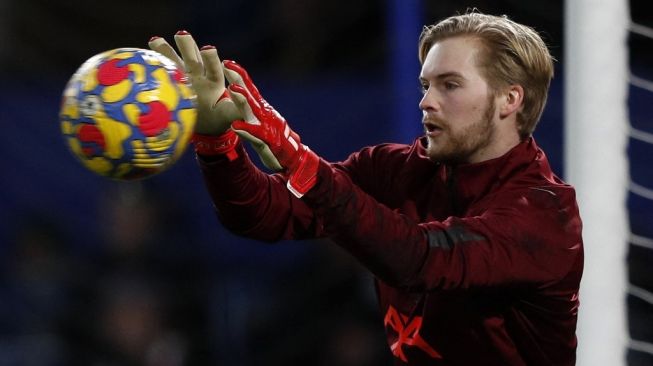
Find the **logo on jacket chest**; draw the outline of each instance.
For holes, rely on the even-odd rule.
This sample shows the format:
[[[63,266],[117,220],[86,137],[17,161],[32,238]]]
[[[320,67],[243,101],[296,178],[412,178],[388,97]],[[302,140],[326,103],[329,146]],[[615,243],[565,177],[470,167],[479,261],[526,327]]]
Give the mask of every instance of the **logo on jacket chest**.
[[[434,359],[440,359],[443,357],[436,351],[421,337],[419,333],[422,327],[423,317],[419,316],[410,317],[400,313],[393,306],[389,306],[384,319],[384,325],[388,334],[396,333],[396,339],[390,346],[392,352],[394,356],[400,359],[404,362],[408,362],[407,358],[404,352],[404,347],[416,347]]]

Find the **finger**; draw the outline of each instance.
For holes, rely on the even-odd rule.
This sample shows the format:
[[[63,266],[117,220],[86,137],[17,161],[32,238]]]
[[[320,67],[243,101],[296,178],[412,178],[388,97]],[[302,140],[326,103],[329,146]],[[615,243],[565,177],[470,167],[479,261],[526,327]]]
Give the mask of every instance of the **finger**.
[[[199,49],[191,34],[186,31],[182,30],[175,34],[174,38],[183,60],[186,67],[186,72],[194,76],[199,76],[204,74],[204,71]]]
[[[260,125],[260,122],[253,110],[253,108],[260,108],[255,100],[249,94],[246,89],[238,85],[230,85],[228,90],[230,91],[231,97],[235,104],[242,113],[244,120],[248,123],[255,125]]]
[[[148,45],[150,49],[159,53],[169,58],[176,64],[179,69],[184,70],[184,62],[170,45],[164,38],[158,36],[154,36],[148,41]]]
[[[221,63],[218,55],[217,50],[214,46],[208,45],[202,47],[200,51],[201,56],[202,60],[204,66],[207,79],[211,81],[219,83],[222,82],[222,86],[224,86],[224,76]]]
[[[232,83],[229,77],[232,77],[235,81],[235,83],[244,87],[259,101],[264,101],[260,93],[247,72],[243,67],[234,61],[230,60],[226,60],[222,63],[225,69],[225,73],[228,77],[228,80]]]
[[[243,79],[239,73],[225,66],[230,62],[226,60],[222,63],[224,74],[228,82],[232,85],[238,85],[244,88],[246,88],[246,86]]]

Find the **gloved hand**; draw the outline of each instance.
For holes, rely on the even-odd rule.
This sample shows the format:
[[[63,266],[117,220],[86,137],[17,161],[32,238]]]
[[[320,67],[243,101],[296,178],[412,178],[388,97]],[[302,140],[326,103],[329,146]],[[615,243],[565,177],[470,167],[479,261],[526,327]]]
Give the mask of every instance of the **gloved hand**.
[[[287,187],[296,197],[300,198],[316,184],[319,157],[306,146],[301,143],[299,135],[292,131],[283,117],[270,105],[265,101],[245,70],[239,65],[233,61],[224,61],[223,64],[226,77],[230,84],[229,89],[233,99],[245,119],[233,121],[231,127],[238,135],[251,142],[261,157],[264,163],[270,168],[281,171],[287,178]]]
[[[181,70],[185,70],[190,80],[192,88],[197,95],[197,120],[195,132],[201,135],[218,136],[228,131],[232,121],[238,119],[242,119],[242,115],[231,99],[225,87],[225,82],[221,63],[216,48],[212,46],[205,46],[200,50],[192,36],[187,31],[179,31],[174,36],[175,42],[181,54],[181,58],[164,38],[158,37],[152,37],[148,44],[151,49],[164,55],[173,60]]]

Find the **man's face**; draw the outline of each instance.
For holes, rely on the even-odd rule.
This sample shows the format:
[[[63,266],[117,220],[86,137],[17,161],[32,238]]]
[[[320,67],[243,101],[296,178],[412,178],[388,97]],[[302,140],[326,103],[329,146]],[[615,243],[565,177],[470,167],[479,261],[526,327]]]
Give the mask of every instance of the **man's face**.
[[[424,95],[419,105],[423,113],[423,122],[428,143],[427,149],[428,157],[434,161],[449,163],[472,163],[484,160],[485,153],[493,142],[496,131],[496,109],[494,96],[476,64],[476,59],[479,48],[479,41],[466,37],[455,37],[436,42],[428,52],[421,69],[420,78],[423,87]]]

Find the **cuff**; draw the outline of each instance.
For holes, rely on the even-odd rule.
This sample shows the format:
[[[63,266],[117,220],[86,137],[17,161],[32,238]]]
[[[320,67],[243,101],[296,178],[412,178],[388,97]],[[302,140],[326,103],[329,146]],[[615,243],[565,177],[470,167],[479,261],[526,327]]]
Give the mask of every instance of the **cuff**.
[[[235,160],[238,156],[236,149],[239,141],[239,137],[233,130],[229,129],[224,133],[218,136],[208,135],[194,134],[192,140],[197,154],[203,156],[212,156],[223,155],[227,157],[229,161]]]

